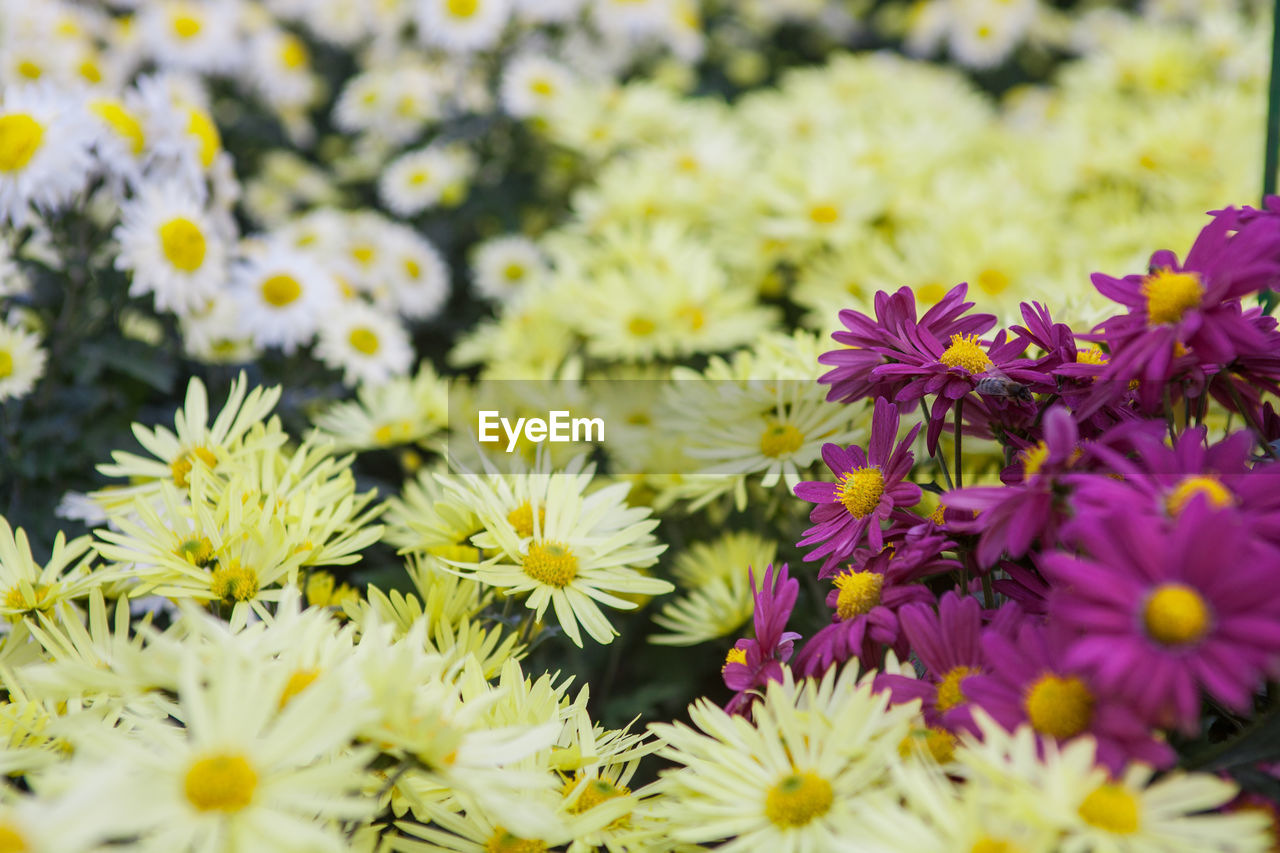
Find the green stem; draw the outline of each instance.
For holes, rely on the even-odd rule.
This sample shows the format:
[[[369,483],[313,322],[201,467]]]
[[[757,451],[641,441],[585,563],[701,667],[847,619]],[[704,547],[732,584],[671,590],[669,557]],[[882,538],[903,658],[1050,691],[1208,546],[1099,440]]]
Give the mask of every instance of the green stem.
[[[1275,193],[1276,189],[1277,172],[1280,167],[1280,0],[1276,0],[1273,9],[1273,34],[1267,108],[1266,145],[1264,156],[1264,168],[1262,184],[1262,194],[1265,203],[1265,196]],[[1268,289],[1259,295],[1265,313],[1270,314],[1277,302],[1277,293]]]
[[[933,457],[939,464],[947,489],[950,490],[954,488],[951,476],[947,465],[945,451],[937,454]],[[929,421],[929,413],[927,404],[923,396],[921,399],[921,408],[926,428]]]

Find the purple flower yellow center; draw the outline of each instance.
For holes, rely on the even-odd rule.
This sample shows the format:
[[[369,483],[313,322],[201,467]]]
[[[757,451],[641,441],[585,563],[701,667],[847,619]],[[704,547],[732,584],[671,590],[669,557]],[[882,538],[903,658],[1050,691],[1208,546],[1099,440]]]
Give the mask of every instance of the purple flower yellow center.
[[[526,575],[540,583],[559,588],[567,586],[578,574],[578,560],[570,548],[562,542],[546,541],[531,544],[523,563],[523,569]]]
[[[1136,797],[1121,785],[1107,783],[1100,786],[1085,797],[1078,809],[1078,813],[1083,820],[1096,827],[1115,834],[1131,834],[1137,831],[1139,826],[1139,803]]]
[[[766,816],[776,826],[790,828],[803,826],[828,812],[834,801],[833,789],[826,779],[810,771],[787,774],[770,788],[766,796],[765,809]]]
[[[546,853],[548,848],[545,843],[539,840],[521,838],[500,827],[495,827],[494,833],[488,840],[483,848],[486,853]]]
[[[1178,272],[1168,269],[1160,269],[1143,279],[1141,291],[1146,300],[1148,325],[1175,324],[1181,321],[1187,312],[1199,307],[1206,287],[1199,275],[1193,272]]]
[[[836,498],[854,518],[862,518],[873,512],[879,505],[884,492],[885,483],[883,474],[879,468],[873,466],[854,469],[844,474],[839,478],[836,493]]]
[[[838,592],[836,608],[837,614],[841,620],[848,620],[867,613],[880,604],[884,579],[883,575],[870,571],[850,571],[837,576],[834,581]]]
[[[722,666],[722,675],[726,669],[728,665],[733,663],[746,664],[746,651],[735,646],[729,649],[726,655],[724,664]]]
[[[251,804],[258,781],[258,775],[244,756],[234,753],[212,755],[196,760],[187,770],[184,780],[184,792],[187,799],[199,812],[220,811],[230,813],[238,812]]]
[[[772,458],[779,458],[790,455],[800,448],[804,442],[804,435],[795,425],[775,421],[767,426],[761,437],[760,448],[763,455]]]
[[[1170,491],[1165,500],[1165,506],[1169,515],[1176,516],[1182,512],[1194,497],[1204,496],[1209,506],[1216,510],[1232,506],[1235,502],[1233,494],[1219,479],[1211,475],[1196,475],[1184,478]]]
[[[1090,347],[1078,351],[1076,357],[1076,363],[1080,364],[1103,365],[1107,363],[1107,356],[1102,350],[1096,347]]]
[[[1208,633],[1211,621],[1209,606],[1197,591],[1184,584],[1169,583],[1157,586],[1147,598],[1143,611],[1143,625],[1149,637],[1163,646],[1183,646],[1195,644]]]
[[[993,365],[990,359],[979,343],[977,335],[969,335],[953,334],[950,339],[950,344],[939,358],[940,362],[949,367],[959,367],[974,375],[983,373],[990,369]]]
[[[962,665],[948,670],[940,681],[937,687],[936,706],[939,712],[946,711],[967,701],[967,697],[963,693],[963,681],[970,676],[980,674],[981,670],[979,668]]]
[[[1095,697],[1081,679],[1073,676],[1064,677],[1051,673],[1045,673],[1032,684],[1025,694],[1024,705],[1029,720],[1035,731],[1063,740],[1073,737],[1086,730],[1092,721]]]
[[[1047,445],[1043,440],[1034,445],[1025,449],[1018,455],[1022,463],[1025,477],[1029,478],[1035,475],[1042,468],[1048,457],[1049,453]]]
[[[899,745],[899,755],[904,758],[910,757],[916,749],[923,748],[940,764],[945,764],[953,759],[957,741],[954,735],[944,729],[929,727],[915,729],[902,740]]]

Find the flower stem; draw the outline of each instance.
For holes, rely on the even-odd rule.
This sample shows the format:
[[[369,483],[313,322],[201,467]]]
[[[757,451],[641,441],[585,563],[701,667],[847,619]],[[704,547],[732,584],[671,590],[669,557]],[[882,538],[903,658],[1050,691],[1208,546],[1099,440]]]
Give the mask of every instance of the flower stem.
[[[1264,169],[1262,185],[1262,193],[1264,205],[1266,196],[1275,193],[1276,189],[1277,172],[1280,167],[1280,0],[1276,0],[1273,11],[1273,33],[1270,74],[1267,107],[1266,144],[1264,155]],[[1261,292],[1260,299],[1264,313],[1270,315],[1277,302],[1277,293],[1268,289]]]
[[[954,488],[951,476],[946,461],[945,451],[938,453],[932,457],[939,463],[947,490],[950,490]],[[921,399],[921,408],[925,423],[928,424],[929,420],[929,413],[927,404],[923,396]]]
[[[1275,459],[1280,457],[1275,449],[1265,438],[1260,425],[1256,421],[1252,409],[1246,406],[1239,393],[1229,379],[1225,383],[1229,394],[1236,408],[1240,412],[1261,448],[1266,454]]]

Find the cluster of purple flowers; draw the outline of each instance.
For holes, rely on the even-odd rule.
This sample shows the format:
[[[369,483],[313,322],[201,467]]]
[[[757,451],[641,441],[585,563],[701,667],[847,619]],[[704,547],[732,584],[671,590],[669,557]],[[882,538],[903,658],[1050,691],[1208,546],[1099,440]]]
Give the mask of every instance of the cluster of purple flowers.
[[[824,447],[830,480],[798,484],[795,495],[813,504],[810,527],[797,544],[829,583],[830,623],[804,641],[785,628],[799,590],[785,567],[768,574],[757,595],[755,639],[739,641],[748,661],[725,667],[735,710],[744,711],[765,681],[782,677],[783,664],[806,676],[856,657],[865,667],[882,668],[889,653],[916,666],[916,679],[885,671],[878,678],[896,701],[921,700],[929,725],[948,732],[975,731],[975,707],[1011,728],[1027,722],[1044,740],[1067,741],[1087,734],[1097,740],[1100,760],[1117,774],[1132,760],[1167,768],[1178,762],[1177,744],[1204,735],[1210,718],[1243,726],[1257,713],[1267,683],[1280,678],[1280,419],[1263,394],[1280,394],[1280,330],[1252,297],[1280,284],[1280,198],[1270,196],[1263,208],[1217,210],[1182,262],[1170,252],[1156,252],[1146,273],[1117,278],[1096,273],[1093,284],[1123,309],[1086,334],[1077,334],[1036,303],[1022,305],[1022,324],[989,335],[997,318],[972,312],[962,283],[919,318],[911,290],[876,294],[874,317],[843,310],[837,350],[822,355],[832,402],[873,401],[869,447]],[[1000,486],[962,486],[962,445],[995,441],[1005,454]],[[937,512],[918,513],[923,487],[939,494]],[[923,426],[925,460],[912,451]],[[921,419],[900,436],[902,418]]]

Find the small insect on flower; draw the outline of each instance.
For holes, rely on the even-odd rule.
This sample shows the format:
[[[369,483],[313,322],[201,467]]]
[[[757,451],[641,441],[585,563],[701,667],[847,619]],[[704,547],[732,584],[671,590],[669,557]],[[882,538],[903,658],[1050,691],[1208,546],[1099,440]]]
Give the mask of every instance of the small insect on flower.
[[[992,397],[1004,397],[1026,402],[1033,402],[1033,397],[1028,386],[1011,379],[997,368],[990,368],[985,375],[976,382],[974,390],[980,395]]]

